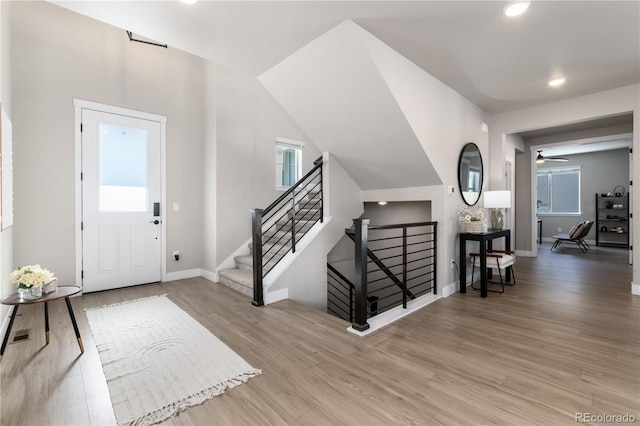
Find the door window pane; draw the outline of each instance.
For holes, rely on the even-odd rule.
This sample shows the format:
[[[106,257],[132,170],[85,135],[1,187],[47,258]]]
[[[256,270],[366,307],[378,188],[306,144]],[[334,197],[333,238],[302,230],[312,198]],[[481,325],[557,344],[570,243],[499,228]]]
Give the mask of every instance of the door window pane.
[[[147,166],[147,142],[148,138],[147,131],[142,129],[128,128],[101,123],[100,127],[99,194],[99,210],[113,212],[142,212],[148,210]]]

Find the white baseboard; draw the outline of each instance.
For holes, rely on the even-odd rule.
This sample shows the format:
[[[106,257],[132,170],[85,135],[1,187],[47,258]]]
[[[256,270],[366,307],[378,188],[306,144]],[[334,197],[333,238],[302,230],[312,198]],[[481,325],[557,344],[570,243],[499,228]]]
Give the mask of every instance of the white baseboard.
[[[197,268],[196,269],[184,270],[183,271],[167,272],[164,276],[162,282],[171,281],[184,279],[198,277],[202,276],[201,269]]]
[[[531,251],[520,250],[516,250],[515,252],[516,256],[525,257],[534,257],[533,252]]]
[[[219,276],[217,272],[212,272],[205,269],[201,269],[201,274],[200,276],[206,279],[215,283],[219,282]]]
[[[451,296],[453,294],[457,293],[459,290],[459,282],[457,281],[444,286],[443,287],[440,292],[440,295],[444,298]]]
[[[277,290],[270,292],[265,292],[266,294],[264,296],[264,301],[265,305],[271,304],[282,300],[288,299],[288,288],[285,288]]]
[[[407,307],[405,310],[401,305],[374,317],[368,318],[369,329],[362,332],[356,330],[352,327],[347,328],[348,331],[359,336],[365,336],[386,326],[422,308],[432,303],[441,298],[439,295],[428,294],[407,302]]]
[[[631,291],[633,295],[640,295],[640,284],[634,284],[632,281],[631,284]]]

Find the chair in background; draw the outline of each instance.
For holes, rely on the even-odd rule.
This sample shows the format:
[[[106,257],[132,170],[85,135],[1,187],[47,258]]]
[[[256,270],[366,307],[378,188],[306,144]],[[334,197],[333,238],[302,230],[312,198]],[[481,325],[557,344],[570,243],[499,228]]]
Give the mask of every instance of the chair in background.
[[[511,251],[501,251],[495,250],[486,254],[486,267],[490,270],[497,269],[500,278],[500,282],[494,281],[487,281],[487,283],[501,284],[501,290],[486,289],[489,291],[503,294],[505,289],[504,284],[512,286],[515,285],[515,275],[513,271],[513,266],[515,262],[515,254]],[[473,286],[475,267],[480,268],[480,253],[470,253],[470,258],[472,265],[471,288],[475,290],[481,290]],[[512,282],[505,282],[503,279],[503,272],[507,270],[510,271],[512,278]]]
[[[592,226],[594,221],[586,221],[578,222],[570,231],[568,234],[557,234],[552,237],[556,239],[551,248],[551,251],[559,246],[564,242],[572,242],[576,244],[584,254],[590,247],[584,238],[586,237]]]

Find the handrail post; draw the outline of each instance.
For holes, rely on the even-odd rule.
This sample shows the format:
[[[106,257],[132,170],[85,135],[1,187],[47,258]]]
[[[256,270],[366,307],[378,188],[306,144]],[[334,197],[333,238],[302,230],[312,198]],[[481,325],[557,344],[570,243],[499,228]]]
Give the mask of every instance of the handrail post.
[[[433,294],[437,296],[437,254],[438,250],[437,249],[437,223],[434,223],[433,226],[433,262],[434,265],[433,270]]]
[[[320,164],[319,170],[320,188],[320,223],[323,223],[324,211],[324,198],[323,177],[323,171],[324,165],[322,164],[322,160],[321,158],[317,160]],[[316,164],[315,161],[314,164]]]
[[[402,298],[403,302],[403,308],[406,309],[407,307],[407,226],[403,226],[402,229],[403,233],[402,240],[403,254],[402,252],[403,274],[402,280],[403,286],[402,285],[403,294]]]
[[[355,281],[354,285],[355,295],[355,311],[354,320],[352,326],[355,330],[363,332],[369,328],[367,321],[367,255],[368,229],[369,219],[353,219],[355,230]]]
[[[291,221],[291,232],[292,238],[291,236],[292,246],[292,253],[295,253],[296,245],[296,241],[295,220],[296,209],[295,196],[295,191],[290,195],[292,195],[291,216],[292,216]]]
[[[252,305],[256,306],[260,306],[264,305],[263,288],[263,274],[262,251],[262,220],[264,209],[251,209],[252,221],[252,233],[253,255],[253,298]]]
[[[349,287],[349,297],[350,295],[349,304],[349,321],[353,323],[354,313],[354,289],[353,287]]]

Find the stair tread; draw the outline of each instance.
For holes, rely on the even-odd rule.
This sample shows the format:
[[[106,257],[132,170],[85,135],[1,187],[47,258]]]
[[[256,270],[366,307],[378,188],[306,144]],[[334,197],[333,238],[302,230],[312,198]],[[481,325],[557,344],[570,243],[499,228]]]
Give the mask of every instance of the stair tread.
[[[233,269],[225,269],[218,272],[219,276],[226,278],[250,288],[253,288],[253,273],[249,271],[243,271],[239,269],[235,268]]]
[[[241,263],[243,264],[250,265],[250,267],[253,263],[253,256],[251,255],[241,255],[243,256],[238,256],[234,257],[234,261],[237,263]]]

